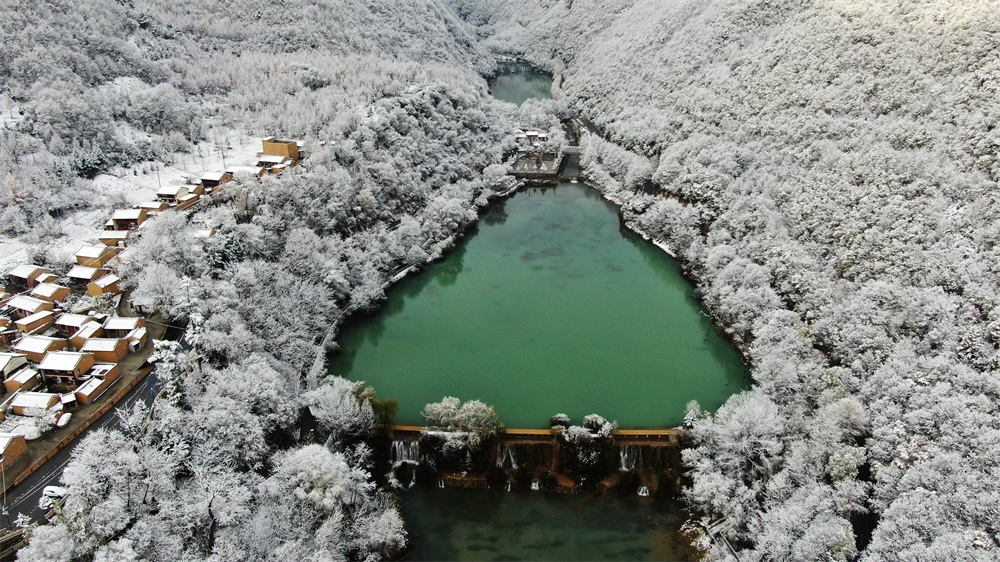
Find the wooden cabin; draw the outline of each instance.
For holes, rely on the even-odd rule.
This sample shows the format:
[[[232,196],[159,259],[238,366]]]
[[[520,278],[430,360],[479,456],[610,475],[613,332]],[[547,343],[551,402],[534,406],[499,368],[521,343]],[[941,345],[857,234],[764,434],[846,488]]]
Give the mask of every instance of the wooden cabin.
[[[117,381],[120,375],[119,367],[115,364],[97,363],[91,371],[89,379],[78,387],[74,392],[77,401],[84,404],[89,404],[98,398]]]
[[[115,295],[121,294],[120,279],[117,275],[109,274],[87,285],[87,291],[90,296]]]
[[[110,262],[121,252],[121,248],[114,247],[103,245],[85,245],[75,254],[75,258],[78,265],[98,268],[102,268]]]
[[[62,386],[76,386],[88,371],[94,366],[95,358],[91,353],[59,351],[47,353],[39,364],[38,369],[45,381],[51,384]]]
[[[48,282],[42,282],[32,289],[30,296],[50,302],[61,302],[70,296],[71,292],[70,288],[59,284]]]
[[[69,338],[73,348],[79,350],[85,344],[87,340],[104,335],[103,325],[99,322],[95,321],[91,321],[84,324],[74,335]]]
[[[121,209],[114,211],[112,217],[109,222],[112,230],[131,230],[137,228],[148,219],[148,211],[141,208],[135,208],[133,209]]]
[[[60,398],[58,394],[35,392],[21,392],[14,396],[10,403],[11,410],[14,414],[24,416],[41,416],[46,414],[46,411],[60,404]]]
[[[220,172],[210,172],[206,173],[200,178],[200,182],[203,187],[209,189],[213,189],[232,180],[232,175],[224,171]]]
[[[19,390],[24,391],[29,391],[37,387],[40,383],[40,376],[36,368],[30,367],[24,367],[8,376],[4,380],[3,384],[5,392],[12,393]]]
[[[156,191],[157,200],[168,205],[176,205],[181,197],[187,196],[190,192],[186,185],[176,185],[172,186],[164,186]]]
[[[24,435],[9,433],[0,433],[0,470],[5,471],[27,452],[27,444]]]
[[[86,341],[79,350],[83,353],[91,353],[94,357],[95,361],[109,362],[116,363],[126,356],[129,351],[128,341],[126,339],[110,338],[91,338]]]
[[[55,314],[51,311],[42,311],[24,318],[16,322],[17,329],[26,334],[34,334],[43,332],[50,327],[54,325],[55,319]]]
[[[278,139],[274,137],[268,137],[261,140],[262,144],[262,151],[257,153],[258,161],[264,156],[276,156],[288,159],[293,162],[292,166],[296,164],[302,159],[301,145],[300,141]]]
[[[64,313],[57,318],[55,322],[55,327],[62,336],[68,338],[73,336],[83,327],[88,323],[95,323],[100,324],[96,319],[88,315],[80,314]]]
[[[67,273],[67,277],[71,285],[84,286],[108,274],[111,270],[87,266],[76,265]]]
[[[8,280],[7,287],[7,292],[12,293],[25,291],[37,285],[39,277],[46,274],[52,274],[50,269],[29,264],[22,264],[9,271],[7,275]]]
[[[105,245],[111,247],[121,247],[126,246],[130,239],[133,231],[129,230],[104,230],[100,232],[99,237],[100,242]]]
[[[28,364],[27,356],[23,354],[5,352],[0,354],[0,375],[4,379]]]
[[[105,336],[111,338],[127,338],[132,331],[137,329],[146,327],[147,323],[146,318],[136,317],[112,317],[107,319],[104,325]]]
[[[41,361],[47,353],[66,349],[69,342],[65,339],[34,335],[29,335],[22,338],[11,347],[14,352],[26,355],[29,360],[36,362]]]
[[[22,295],[18,295],[13,297],[7,302],[7,306],[13,309],[16,316],[20,318],[24,318],[43,311],[53,311],[54,308],[53,303],[32,297]]]

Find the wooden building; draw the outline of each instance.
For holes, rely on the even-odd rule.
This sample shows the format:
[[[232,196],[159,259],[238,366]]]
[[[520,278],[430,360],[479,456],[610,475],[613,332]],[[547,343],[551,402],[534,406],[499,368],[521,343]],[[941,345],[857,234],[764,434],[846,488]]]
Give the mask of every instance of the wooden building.
[[[12,309],[17,317],[24,318],[43,311],[53,311],[54,308],[53,303],[32,297],[22,295],[18,295],[13,297],[7,302],[7,306]]]
[[[110,338],[92,338],[83,343],[79,351],[83,353],[91,353],[96,361],[116,363],[126,356],[129,350],[128,342],[126,339]]]
[[[27,356],[23,354],[5,352],[0,354],[0,375],[4,379],[28,364]]]
[[[258,160],[265,156],[276,156],[288,159],[295,165],[302,159],[301,143],[299,141],[278,139],[274,137],[262,138],[262,151],[257,154]]]
[[[132,236],[132,230],[104,230],[100,232],[99,237],[100,242],[105,245],[111,247],[122,247],[126,246]]]
[[[66,349],[69,342],[65,339],[34,335],[29,335],[22,338],[11,347],[14,352],[26,355],[29,360],[37,362],[41,361],[47,353]]]
[[[38,369],[45,381],[49,384],[75,388],[95,363],[95,357],[89,353],[58,351],[47,353],[39,364]]]
[[[27,445],[24,435],[8,433],[0,433],[0,470],[5,471],[23,455],[27,452]]]
[[[29,264],[23,264],[17,266],[7,274],[8,281],[7,286],[7,292],[12,293],[25,291],[37,285],[39,277],[46,274],[52,274],[50,269]]]
[[[17,329],[26,334],[35,334],[43,332],[54,324],[55,320],[55,314],[51,311],[42,311],[21,319],[16,322]]]
[[[84,245],[75,255],[76,262],[78,265],[98,268],[102,268],[110,262],[121,252],[121,248],[103,245]]]
[[[32,297],[51,302],[61,302],[70,296],[71,292],[70,288],[59,284],[47,282],[43,282],[34,287],[30,294]]]
[[[101,337],[104,333],[102,324],[96,321],[92,321],[84,324],[74,335],[70,337],[70,342],[74,349],[80,350],[87,340],[97,337]]]
[[[87,291],[90,296],[115,295],[121,294],[120,279],[117,275],[109,274],[92,282],[87,285]]]
[[[109,222],[112,230],[129,230],[137,228],[148,219],[148,211],[141,208],[135,208],[133,209],[121,209],[114,211],[112,217]]]
[[[105,336],[111,338],[127,338],[132,331],[137,329],[146,327],[147,323],[146,318],[136,317],[112,317],[107,319],[104,325]]]
[[[74,392],[77,401],[84,404],[89,404],[98,398],[119,379],[120,373],[119,367],[116,364],[96,363],[89,374],[90,378],[78,387]]]
[[[200,182],[203,187],[209,189],[213,189],[232,180],[232,175],[224,171],[220,172],[210,172],[206,173],[200,178]]]
[[[19,390],[24,391],[29,391],[37,387],[40,383],[40,376],[37,370],[31,367],[24,367],[8,376],[4,380],[3,384],[4,390],[8,393],[12,393]]]
[[[37,392],[21,392],[14,396],[10,403],[11,410],[14,414],[24,416],[40,416],[45,414],[47,410],[60,404],[60,398],[58,394]]]
[[[111,272],[108,269],[77,265],[71,268],[67,274],[67,277],[71,285],[84,286]]]

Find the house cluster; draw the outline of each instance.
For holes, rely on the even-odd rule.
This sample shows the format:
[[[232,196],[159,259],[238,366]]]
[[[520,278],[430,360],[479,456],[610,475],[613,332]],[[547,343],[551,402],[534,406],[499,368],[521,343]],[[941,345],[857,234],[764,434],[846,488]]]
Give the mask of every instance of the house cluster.
[[[65,278],[59,278],[47,268],[31,265],[19,265],[7,273],[7,282],[0,292],[0,422],[7,427],[19,426],[18,417],[56,420],[79,404],[89,404],[102,395],[121,375],[120,362],[143,346],[148,338],[145,318],[115,317],[93,312],[85,314],[65,312],[61,309],[66,298],[82,289],[85,281],[89,293],[91,286],[102,281],[101,286],[117,288],[118,280],[113,274],[79,273],[80,268],[101,271],[108,263],[111,253],[86,250],[77,254],[77,264]],[[24,439],[38,436],[8,431],[0,434],[1,465],[4,469],[28,449]],[[94,260],[87,265],[80,263],[83,259]],[[26,426],[39,427],[34,422]]]
[[[543,131],[520,129],[515,135],[515,139],[520,153],[531,153],[543,151],[545,144],[549,142],[549,137],[548,133]]]
[[[198,203],[202,197],[215,191],[233,179],[235,175],[241,172],[251,173],[259,179],[266,174],[279,174],[289,167],[296,166],[305,156],[301,141],[285,140],[269,137],[262,140],[262,151],[257,153],[257,161],[255,166],[231,166],[222,171],[206,172],[196,183],[162,186],[157,191],[155,200],[141,203],[137,208],[116,209],[98,239],[106,246],[119,249],[127,245],[131,238],[140,234],[147,219],[161,212],[174,210],[178,211],[187,209]]]

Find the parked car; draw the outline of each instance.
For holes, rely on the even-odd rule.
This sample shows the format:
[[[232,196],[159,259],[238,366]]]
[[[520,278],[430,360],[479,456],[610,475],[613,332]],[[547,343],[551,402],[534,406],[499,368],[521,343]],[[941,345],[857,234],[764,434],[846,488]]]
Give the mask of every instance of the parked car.
[[[57,502],[61,502],[66,496],[68,493],[68,488],[52,485],[43,488],[42,495],[39,501],[39,506],[43,509],[51,509]]]

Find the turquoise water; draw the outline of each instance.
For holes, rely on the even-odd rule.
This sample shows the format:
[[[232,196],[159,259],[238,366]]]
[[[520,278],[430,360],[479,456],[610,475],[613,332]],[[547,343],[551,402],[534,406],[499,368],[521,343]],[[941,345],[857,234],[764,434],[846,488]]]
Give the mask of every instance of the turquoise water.
[[[606,497],[484,490],[428,490],[415,488],[404,492],[403,515],[414,541],[413,549],[405,560],[568,560],[684,560],[688,555],[675,534],[684,520],[678,504],[664,504],[636,497]]]
[[[579,422],[584,415],[597,412],[625,427],[660,427],[680,424],[686,403],[693,399],[713,410],[748,382],[738,354],[703,313],[674,259],[620,227],[616,207],[603,201],[596,190],[568,182],[555,188],[528,189],[489,209],[474,232],[466,236],[446,258],[389,290],[387,303],[377,315],[356,321],[342,332],[339,341],[343,351],[331,360],[330,372],[373,385],[381,398],[394,397],[401,403],[396,423],[420,424],[423,405],[449,395],[465,400],[479,399],[493,406],[507,427],[547,427],[550,416],[563,411]]]
[[[534,98],[543,99],[551,98],[552,74],[532,69],[527,71],[507,74],[502,73],[490,79],[490,91],[495,98],[519,105],[528,99]]]

